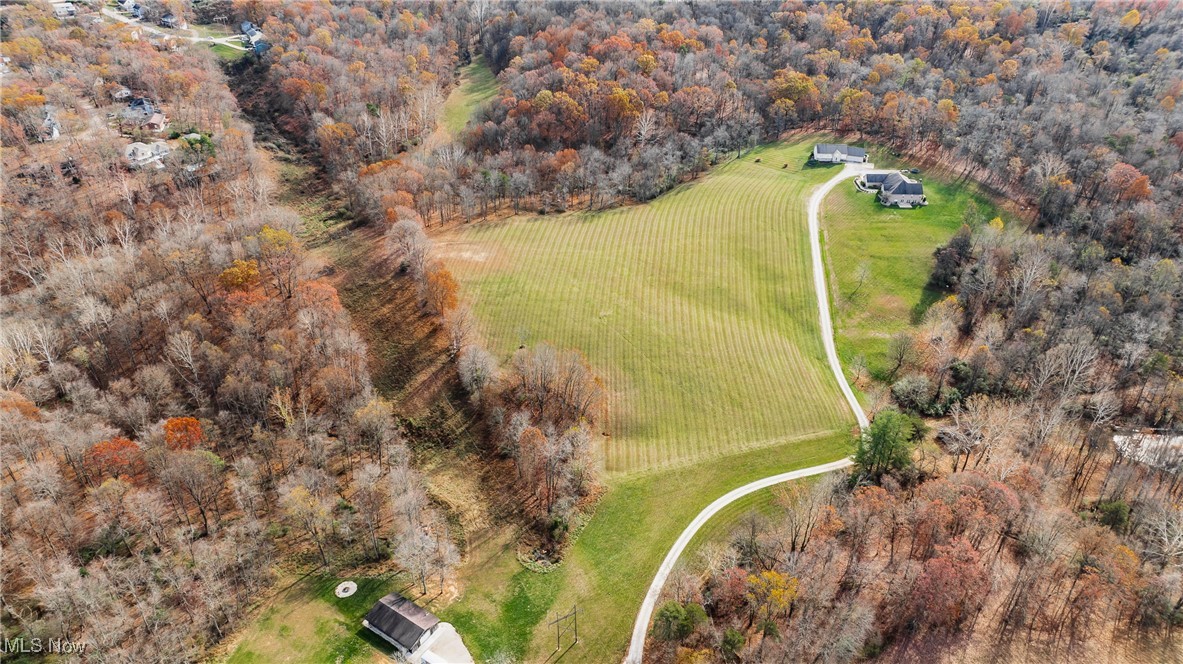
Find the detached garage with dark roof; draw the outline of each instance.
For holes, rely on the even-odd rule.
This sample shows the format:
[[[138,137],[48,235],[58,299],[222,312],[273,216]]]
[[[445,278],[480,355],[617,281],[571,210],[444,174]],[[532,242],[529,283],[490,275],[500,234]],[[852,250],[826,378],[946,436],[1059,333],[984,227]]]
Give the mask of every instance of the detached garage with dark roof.
[[[407,654],[414,653],[436,629],[440,622],[439,618],[397,593],[391,593],[380,599],[371,609],[361,624]]]

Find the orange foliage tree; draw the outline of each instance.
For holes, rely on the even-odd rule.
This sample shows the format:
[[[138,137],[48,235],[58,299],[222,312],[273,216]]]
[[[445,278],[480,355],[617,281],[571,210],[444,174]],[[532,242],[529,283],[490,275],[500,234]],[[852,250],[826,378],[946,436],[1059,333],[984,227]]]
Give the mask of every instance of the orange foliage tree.
[[[1119,161],[1111,167],[1108,173],[1108,182],[1119,199],[1125,201],[1135,201],[1144,200],[1150,197],[1151,191],[1149,177],[1141,173],[1136,167]]]
[[[458,304],[458,285],[454,277],[447,268],[439,264],[433,264],[427,271],[425,282],[425,298],[430,309],[434,312],[442,314],[455,309]]]
[[[165,442],[168,447],[173,450],[189,450],[199,446],[205,442],[204,433],[200,424],[195,418],[189,417],[169,418],[164,424]]]
[[[97,443],[86,454],[86,465],[99,476],[106,475],[117,477],[124,475],[133,476],[139,472],[142,461],[142,451],[136,443],[125,437],[120,436]]]

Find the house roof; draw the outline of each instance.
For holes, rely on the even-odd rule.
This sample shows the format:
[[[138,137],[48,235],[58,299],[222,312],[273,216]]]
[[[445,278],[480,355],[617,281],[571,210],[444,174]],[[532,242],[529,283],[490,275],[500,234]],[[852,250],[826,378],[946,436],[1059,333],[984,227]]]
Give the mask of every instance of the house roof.
[[[855,147],[842,144],[817,144],[814,149],[821,154],[840,154],[844,156],[861,157],[865,157],[867,153],[864,148]]]
[[[124,149],[124,156],[130,159],[143,159],[151,157],[162,157],[168,155],[172,150],[163,142],[156,142],[149,144],[142,143],[137,141],[129,144]]]
[[[379,631],[409,650],[413,649],[424,633],[439,623],[439,618],[397,593],[391,593],[380,599],[371,609],[364,620],[372,628]]]
[[[899,173],[890,173],[883,179],[882,189],[885,193],[895,195],[923,195],[923,184],[905,177]]]

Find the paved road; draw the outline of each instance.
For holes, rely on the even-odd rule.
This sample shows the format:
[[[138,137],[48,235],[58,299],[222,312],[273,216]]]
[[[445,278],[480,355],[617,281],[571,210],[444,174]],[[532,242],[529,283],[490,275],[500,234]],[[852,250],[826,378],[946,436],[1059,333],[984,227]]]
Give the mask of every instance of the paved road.
[[[639,664],[642,660],[645,641],[650,621],[665,582],[679,558],[694,536],[708,520],[729,504],[756,491],[785,482],[844,469],[854,464],[850,459],[841,459],[830,463],[766,477],[735,489],[717,499],[700,512],[684,530],[665,557],[646,595],[638,614],[625,660],[626,664]],[[833,329],[820,244],[819,208],[827,193],[840,183],[874,166],[868,164],[845,164],[841,172],[815,190],[808,203],[808,229],[810,234],[814,284],[819,308],[819,320],[829,365],[861,428],[867,427],[869,422],[844,375],[837,354],[833,338]]]

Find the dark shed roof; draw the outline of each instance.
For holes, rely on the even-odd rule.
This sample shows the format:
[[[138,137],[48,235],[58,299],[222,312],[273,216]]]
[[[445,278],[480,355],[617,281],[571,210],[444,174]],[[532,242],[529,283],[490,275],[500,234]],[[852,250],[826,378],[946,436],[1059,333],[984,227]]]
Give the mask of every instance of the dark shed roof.
[[[364,620],[373,629],[379,631],[409,650],[413,650],[424,633],[439,623],[439,618],[397,593],[391,593],[380,599],[371,609]]]

